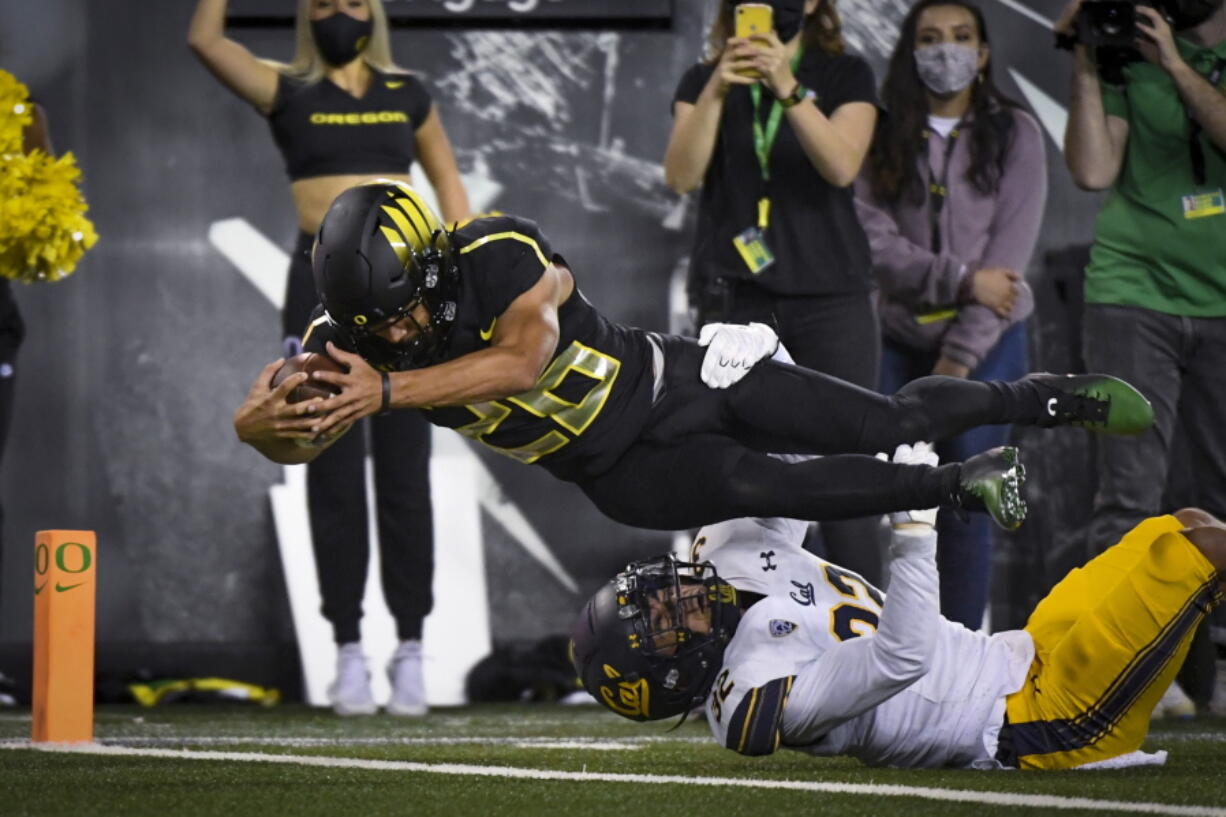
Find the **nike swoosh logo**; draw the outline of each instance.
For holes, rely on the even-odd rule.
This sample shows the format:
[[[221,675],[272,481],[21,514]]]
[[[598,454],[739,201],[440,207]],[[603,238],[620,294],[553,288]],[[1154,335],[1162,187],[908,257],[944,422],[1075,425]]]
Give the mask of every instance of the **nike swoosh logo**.
[[[386,88],[393,90],[397,89],[403,86],[405,82],[399,81],[390,81],[386,83]]]
[[[86,582],[80,582],[75,584],[67,585],[61,585],[58,581],[55,586],[56,592],[63,592],[74,588],[82,585]]]
[[[487,330],[479,330],[479,334],[482,340],[488,342],[491,338],[498,318],[494,318]]]
[[[35,596],[37,595],[43,590],[47,583],[45,580],[41,585],[37,585],[34,589]]]

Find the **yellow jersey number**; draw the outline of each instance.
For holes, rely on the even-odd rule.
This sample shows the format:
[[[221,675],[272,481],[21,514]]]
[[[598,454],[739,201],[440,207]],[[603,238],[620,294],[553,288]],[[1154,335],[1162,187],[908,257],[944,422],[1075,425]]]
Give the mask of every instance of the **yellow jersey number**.
[[[824,570],[827,583],[842,595],[855,599],[857,603],[844,602],[832,607],[830,611],[830,630],[840,642],[875,632],[878,628],[880,612],[885,599],[880,591],[853,572],[827,564]]]
[[[723,669],[716,679],[712,687],[710,700],[713,713],[717,722],[721,722],[725,701],[734,689],[735,683],[729,680],[729,670]]]
[[[532,390],[498,401],[489,401],[466,406],[478,419],[454,430],[525,464],[531,464],[563,447],[586,430],[600,413],[612,389],[621,365],[619,360],[575,341],[552,361]],[[513,411],[516,406],[539,418],[547,418],[573,435],[569,436],[556,429],[525,445],[514,448],[504,448],[489,443],[486,438],[493,434]],[[573,370],[596,382],[578,402],[567,401],[553,392]]]

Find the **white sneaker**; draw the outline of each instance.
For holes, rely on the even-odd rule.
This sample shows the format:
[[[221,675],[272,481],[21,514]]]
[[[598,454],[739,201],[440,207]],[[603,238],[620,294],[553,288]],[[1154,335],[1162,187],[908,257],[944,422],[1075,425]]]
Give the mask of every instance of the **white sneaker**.
[[[1177,681],[1173,681],[1155,707],[1151,716],[1151,721],[1167,717],[1186,719],[1194,717],[1197,713],[1196,706],[1190,697],[1186,694]]]
[[[419,640],[402,641],[388,664],[388,674],[392,689],[391,695],[386,707],[386,713],[399,716],[421,716],[427,714],[427,709],[422,661],[422,646]]]
[[[362,715],[373,715],[377,710],[370,688],[370,676],[360,643],[353,642],[338,646],[336,678],[329,687],[327,693],[333,709],[339,715],[345,716]]]

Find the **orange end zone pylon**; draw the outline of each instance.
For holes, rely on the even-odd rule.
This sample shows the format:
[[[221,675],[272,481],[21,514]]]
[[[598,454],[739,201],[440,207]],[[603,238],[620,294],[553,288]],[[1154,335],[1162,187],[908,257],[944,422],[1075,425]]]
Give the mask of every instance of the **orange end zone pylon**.
[[[94,662],[95,641],[96,539],[93,531],[49,530],[36,533],[34,585],[33,717],[32,740],[36,742],[90,742],[93,738]]]

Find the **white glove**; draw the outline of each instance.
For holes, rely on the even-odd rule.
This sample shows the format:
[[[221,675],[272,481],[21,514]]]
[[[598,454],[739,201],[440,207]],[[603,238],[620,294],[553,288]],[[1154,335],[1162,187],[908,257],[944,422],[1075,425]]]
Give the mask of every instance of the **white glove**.
[[[913,445],[900,444],[894,453],[892,461],[899,464],[936,466],[939,462],[939,458],[933,449],[932,443],[918,442]],[[929,528],[935,528],[938,510],[934,508],[896,512],[889,514],[891,525],[896,529],[904,527],[925,526]]]
[[[708,387],[719,389],[728,388],[741,380],[757,362],[773,354],[779,346],[778,337],[770,327],[761,323],[737,324],[711,323],[702,327],[698,341],[699,345],[708,347],[701,368],[701,378]]]

